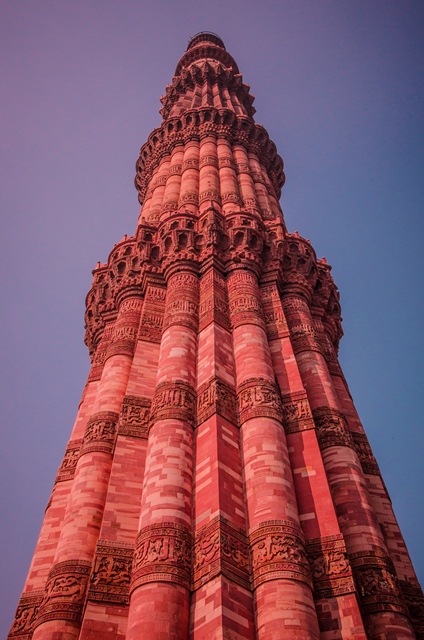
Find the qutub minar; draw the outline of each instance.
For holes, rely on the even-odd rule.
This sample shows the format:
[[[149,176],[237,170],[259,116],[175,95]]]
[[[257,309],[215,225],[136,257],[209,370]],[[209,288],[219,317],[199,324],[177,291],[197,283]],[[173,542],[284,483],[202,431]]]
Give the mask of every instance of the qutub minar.
[[[278,200],[284,181],[283,163],[265,129],[254,122],[253,97],[219,36],[203,32],[192,38],[161,101],[163,121],[140,150],[135,181],[142,207],[135,234],[114,246],[107,263],[97,265],[86,308],[86,341],[93,362],[72,433],[55,482],[34,556],[9,637],[18,640],[189,640],[359,639],[386,640],[424,638],[423,597],[378,467],[357,414],[336,355],[342,334],[339,295],[325,259],[318,260],[309,241],[287,232]]]

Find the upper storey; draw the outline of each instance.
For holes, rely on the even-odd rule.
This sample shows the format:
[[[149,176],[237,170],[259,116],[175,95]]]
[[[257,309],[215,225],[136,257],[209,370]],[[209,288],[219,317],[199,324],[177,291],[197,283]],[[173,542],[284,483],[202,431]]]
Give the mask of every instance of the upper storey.
[[[221,39],[214,34],[202,32],[191,39],[186,52],[178,63],[172,83],[166,87],[166,93],[161,99],[162,107],[160,111],[164,120],[180,115],[188,110],[204,107],[214,107],[218,109],[228,109],[239,115],[243,115],[252,118],[255,112],[253,105],[254,97],[250,93],[250,86],[243,83],[242,77],[232,56],[227,52]]]
[[[161,98],[162,106],[160,111],[163,117],[162,125],[153,131],[141,149],[136,168],[135,184],[139,194],[139,200],[145,210],[143,217],[151,223],[157,223],[161,216],[156,192],[154,216],[151,203],[147,206],[147,202],[158,186],[158,177],[165,184],[170,176],[161,165],[172,157],[177,146],[185,148],[193,142],[197,142],[202,148],[202,141],[208,136],[228,143],[229,149],[227,160],[238,175],[248,172],[257,182],[266,185],[271,197],[278,202],[285,179],[282,160],[264,127],[255,123],[253,116],[255,111],[249,85],[244,84],[236,62],[226,50],[222,40],[214,34],[203,32],[193,37],[178,64],[171,84],[167,86],[165,95]],[[224,160],[219,157],[218,149],[208,151],[207,158],[200,147],[197,159],[190,151],[191,167],[199,171],[207,165],[222,167]],[[233,192],[234,204],[242,209],[252,207],[251,198],[244,197],[239,185]],[[223,203],[222,196],[228,197],[228,188],[220,183],[213,191],[219,195],[211,199],[219,209]],[[192,179],[191,203],[200,203],[202,190],[195,197],[196,185]],[[183,172],[189,168],[183,161],[172,166],[173,173]],[[180,209],[184,202],[183,191],[176,208]],[[240,146],[244,148],[246,161],[241,161]],[[265,218],[271,206],[266,206]],[[247,182],[247,177],[238,180]],[[147,208],[151,213],[147,217]],[[257,186],[260,192],[263,187]]]

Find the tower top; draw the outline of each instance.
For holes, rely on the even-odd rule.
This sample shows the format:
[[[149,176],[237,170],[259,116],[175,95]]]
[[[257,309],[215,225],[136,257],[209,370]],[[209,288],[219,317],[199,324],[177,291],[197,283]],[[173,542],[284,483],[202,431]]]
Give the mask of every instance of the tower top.
[[[225,46],[221,38],[216,34],[212,32],[207,31],[203,31],[196,34],[190,39],[188,44],[187,49],[188,50],[194,47],[200,43],[207,42],[211,42],[225,50]]]

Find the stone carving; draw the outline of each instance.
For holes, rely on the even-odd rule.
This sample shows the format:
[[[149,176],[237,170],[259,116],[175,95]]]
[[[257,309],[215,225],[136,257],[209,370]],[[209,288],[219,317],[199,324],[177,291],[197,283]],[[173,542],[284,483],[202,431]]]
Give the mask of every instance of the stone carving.
[[[253,587],[255,588],[266,581],[280,578],[300,580],[312,587],[311,576],[303,539],[301,532],[289,521],[264,521],[249,534],[251,558],[253,573]]]
[[[238,387],[237,392],[240,415],[240,423],[242,424],[249,419],[257,417],[268,417],[276,419],[281,422],[282,410],[280,395],[275,384],[260,378],[249,379],[244,382]]]
[[[329,536],[321,538],[308,540],[306,545],[308,560],[310,564],[312,576],[314,584],[314,596],[316,600],[325,598],[354,592],[355,588],[353,580],[351,568],[347,557],[346,550],[342,534],[333,536]]]
[[[262,285],[260,289],[261,293],[262,305],[268,339],[271,340],[284,337],[288,335],[288,328],[287,324],[276,285],[272,284]]]
[[[396,611],[408,615],[407,607],[391,560],[383,551],[374,550],[371,552],[358,552],[350,555],[350,559],[361,603],[362,610],[365,615],[382,611]]]
[[[122,435],[143,438],[147,438],[151,403],[151,399],[147,398],[135,396],[125,396],[123,402],[119,419],[118,430],[118,435]]]
[[[234,526],[224,518],[218,516],[198,531],[195,537],[193,549],[193,589],[196,589],[218,575],[221,574],[245,588],[250,588],[250,572],[249,549],[245,532]]]
[[[138,335],[139,340],[146,340],[151,342],[160,343],[162,333],[166,294],[165,287],[149,284],[146,291],[145,298]]]
[[[80,456],[84,455],[89,452],[97,451],[112,454],[115,442],[116,426],[118,414],[111,412],[98,412],[91,417],[88,422],[81,447]]]
[[[82,440],[70,441],[67,448],[61,465],[58,471],[56,478],[56,482],[64,481],[73,478],[75,474],[75,470],[79,456],[80,449]]]
[[[416,636],[418,640],[424,640],[424,597],[422,589],[418,584],[414,585],[405,581],[400,581],[400,584],[404,600],[406,602]]]
[[[38,614],[39,608],[44,596],[44,591],[39,590],[35,590],[21,595],[17,609],[8,637],[21,640],[31,640],[35,622]]]
[[[353,442],[363,470],[365,474],[380,475],[380,471],[376,460],[372,452],[367,436],[363,433],[352,432]]]
[[[211,416],[216,413],[222,416],[234,424],[238,424],[236,395],[234,387],[230,385],[217,376],[213,376],[210,380],[199,387],[197,397],[197,424],[200,425]]]
[[[316,428],[318,441],[321,449],[323,449],[334,446],[346,446],[354,449],[352,436],[344,416],[340,411],[330,407],[325,406],[313,409],[313,415]]]
[[[299,393],[287,394],[282,399],[282,409],[283,423],[286,433],[292,433],[309,429],[313,429],[315,427],[309,403],[305,392],[297,392]]]
[[[151,407],[151,423],[160,420],[174,418],[186,422],[194,426],[196,405],[195,402],[196,395],[194,389],[187,383],[183,381],[177,381],[173,382],[168,382],[160,383],[156,388]]]
[[[164,581],[177,583],[189,589],[190,583],[192,539],[190,533],[186,527],[173,523],[162,523],[148,526],[142,529],[137,536],[135,547],[131,583],[131,591],[142,584],[152,581]]]
[[[50,620],[61,619],[79,623],[81,622],[85,597],[89,575],[91,568],[91,563],[87,561],[79,560],[61,562],[55,565],[50,572],[47,581],[43,599],[40,605],[38,616],[35,622],[35,626]]]
[[[96,553],[91,576],[88,594],[88,599],[93,601],[110,602],[126,605],[129,601],[129,589],[134,549],[134,545],[123,543],[113,543],[108,541],[100,540],[97,545]]]

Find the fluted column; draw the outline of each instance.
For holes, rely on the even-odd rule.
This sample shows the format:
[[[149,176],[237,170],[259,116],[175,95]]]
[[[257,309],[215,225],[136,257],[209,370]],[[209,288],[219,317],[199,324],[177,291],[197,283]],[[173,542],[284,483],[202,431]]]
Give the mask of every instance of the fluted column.
[[[90,571],[102,519],[112,461],[118,415],[126,388],[136,341],[142,303],[137,295],[133,294],[121,302],[113,334],[95,401],[85,431],[75,471],[75,475],[65,514],[53,564],[48,577],[44,597],[41,603],[34,633],[34,639],[51,640],[62,636],[70,640],[78,637]]]
[[[237,179],[236,166],[230,141],[223,136],[218,138],[217,147],[219,169],[220,191],[223,213],[229,212],[235,210],[240,210],[241,198]]]
[[[199,201],[199,144],[198,140],[190,140],[185,144],[182,168],[181,186],[179,198],[179,206],[183,207],[191,213],[197,213]]]
[[[300,290],[291,285],[287,287],[282,299],[283,307],[289,327],[295,356],[313,414],[325,468],[341,530],[345,539],[346,546],[358,588],[365,625],[371,639],[389,638],[391,633],[395,637],[409,639],[416,638],[412,630],[390,558],[372,504],[362,469],[322,352],[307,301]]]
[[[228,287],[239,407],[250,547],[253,566],[253,585],[255,596],[258,640],[291,639],[296,636],[311,640],[320,638],[312,594],[310,574],[300,527],[289,459],[284,432],[281,422],[281,410],[261,308],[259,288],[256,274],[249,270],[233,270],[228,277]]]
[[[199,171],[199,212],[200,214],[213,205],[220,207],[221,204],[220,193],[217,148],[217,141],[215,135],[207,135],[200,140]]]
[[[198,313],[198,277],[189,267],[178,268],[169,275],[164,325],[160,351],[156,389],[153,397],[141,510],[139,533],[137,537],[134,557],[127,636],[127,640],[159,640],[169,638],[184,640],[188,633],[191,554],[191,522],[193,431],[195,412],[195,371]]]

